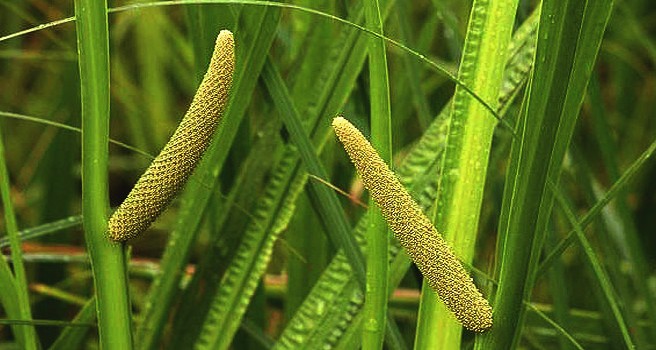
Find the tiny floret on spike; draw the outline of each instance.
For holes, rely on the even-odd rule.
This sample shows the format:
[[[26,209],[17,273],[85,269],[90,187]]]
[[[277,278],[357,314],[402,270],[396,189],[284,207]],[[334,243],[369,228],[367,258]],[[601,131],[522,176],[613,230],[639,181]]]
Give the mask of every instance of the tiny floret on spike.
[[[235,62],[233,34],[227,30],[222,30],[217,37],[213,54],[207,71],[194,97],[190,107],[171,138],[137,182],[127,197],[109,219],[108,234],[113,241],[123,241],[133,238],[147,229],[150,225],[165,209],[190,176],[210,143],[215,130],[222,117],[228,102]]]
[[[492,326],[492,310],[488,302],[482,295],[454,253],[394,174],[363,135],[352,124],[342,117],[337,117],[331,122],[335,132],[348,154],[370,195],[379,207],[388,224],[403,247],[425,277],[432,288],[464,327],[475,332],[483,332]]]

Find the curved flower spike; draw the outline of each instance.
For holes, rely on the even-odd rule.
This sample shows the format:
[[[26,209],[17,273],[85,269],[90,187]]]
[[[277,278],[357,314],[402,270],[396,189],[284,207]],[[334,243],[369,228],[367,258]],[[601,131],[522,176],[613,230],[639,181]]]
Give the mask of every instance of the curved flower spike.
[[[451,249],[393,173],[366,139],[352,124],[342,117],[338,117],[333,120],[332,127],[348,154],[370,195],[377,204],[391,229],[429,283],[432,288],[464,327],[472,331],[481,332],[492,327],[492,308],[476,287],[473,281]]]
[[[110,218],[108,232],[110,238],[115,241],[123,241],[133,238],[147,229],[150,225],[165,209],[179,190],[185,183],[202,157],[209,144],[227,105],[234,67],[234,40],[231,31],[222,30],[217,37],[214,52],[208,69],[194,97],[189,109],[171,138],[138,181],[125,200]]]

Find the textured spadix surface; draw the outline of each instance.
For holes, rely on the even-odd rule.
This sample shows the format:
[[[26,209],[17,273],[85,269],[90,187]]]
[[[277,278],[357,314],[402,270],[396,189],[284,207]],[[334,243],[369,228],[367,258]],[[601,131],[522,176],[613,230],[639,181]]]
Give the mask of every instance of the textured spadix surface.
[[[228,102],[234,67],[234,40],[231,31],[222,30],[217,37],[215,48],[207,71],[194,97],[189,109],[171,138],[138,181],[125,200],[110,218],[108,232],[111,239],[117,241],[124,241],[134,237],[147,229],[150,225],[164,210],[187,180],[202,157],[210,142]]]
[[[347,152],[370,195],[379,207],[388,224],[401,244],[427,280],[432,288],[464,327],[472,331],[481,332],[492,327],[492,309],[451,249],[393,173],[366,139],[352,124],[342,117],[336,117],[332,124],[335,132]]]

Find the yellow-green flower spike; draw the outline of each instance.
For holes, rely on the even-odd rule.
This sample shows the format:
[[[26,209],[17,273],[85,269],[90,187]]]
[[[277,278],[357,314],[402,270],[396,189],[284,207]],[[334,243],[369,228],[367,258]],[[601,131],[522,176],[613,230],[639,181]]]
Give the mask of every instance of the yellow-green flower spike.
[[[115,241],[123,241],[133,238],[147,229],[154,220],[162,213],[191,174],[209,145],[228,102],[234,67],[234,40],[231,31],[222,30],[217,37],[214,51],[207,71],[194,97],[189,109],[171,138],[138,181],[125,200],[113,214],[109,220],[108,231],[109,237]]]
[[[492,327],[492,310],[488,302],[482,295],[454,253],[394,174],[363,135],[349,122],[341,117],[336,117],[332,124],[335,132],[348,154],[370,195],[379,207],[388,224],[400,242],[434,290],[460,323],[467,329],[478,332],[484,331]]]

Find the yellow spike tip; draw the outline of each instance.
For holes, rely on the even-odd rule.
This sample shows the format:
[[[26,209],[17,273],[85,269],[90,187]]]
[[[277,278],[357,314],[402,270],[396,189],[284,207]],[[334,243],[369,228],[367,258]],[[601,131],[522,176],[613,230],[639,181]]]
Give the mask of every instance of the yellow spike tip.
[[[233,34],[227,30],[222,30],[217,37],[213,54],[207,71],[194,97],[190,107],[171,138],[139,179],[127,197],[108,220],[108,236],[112,241],[125,241],[135,237],[147,229],[165,209],[189,178],[211,141],[215,130],[222,117],[228,102],[235,62]]]
[[[333,120],[332,125],[337,136],[350,158],[368,191],[380,209],[392,231],[433,289],[459,322],[467,329],[477,332],[488,330],[492,325],[492,308],[474,284],[472,279],[447,243],[435,228],[394,174],[359,130],[341,116]]]

